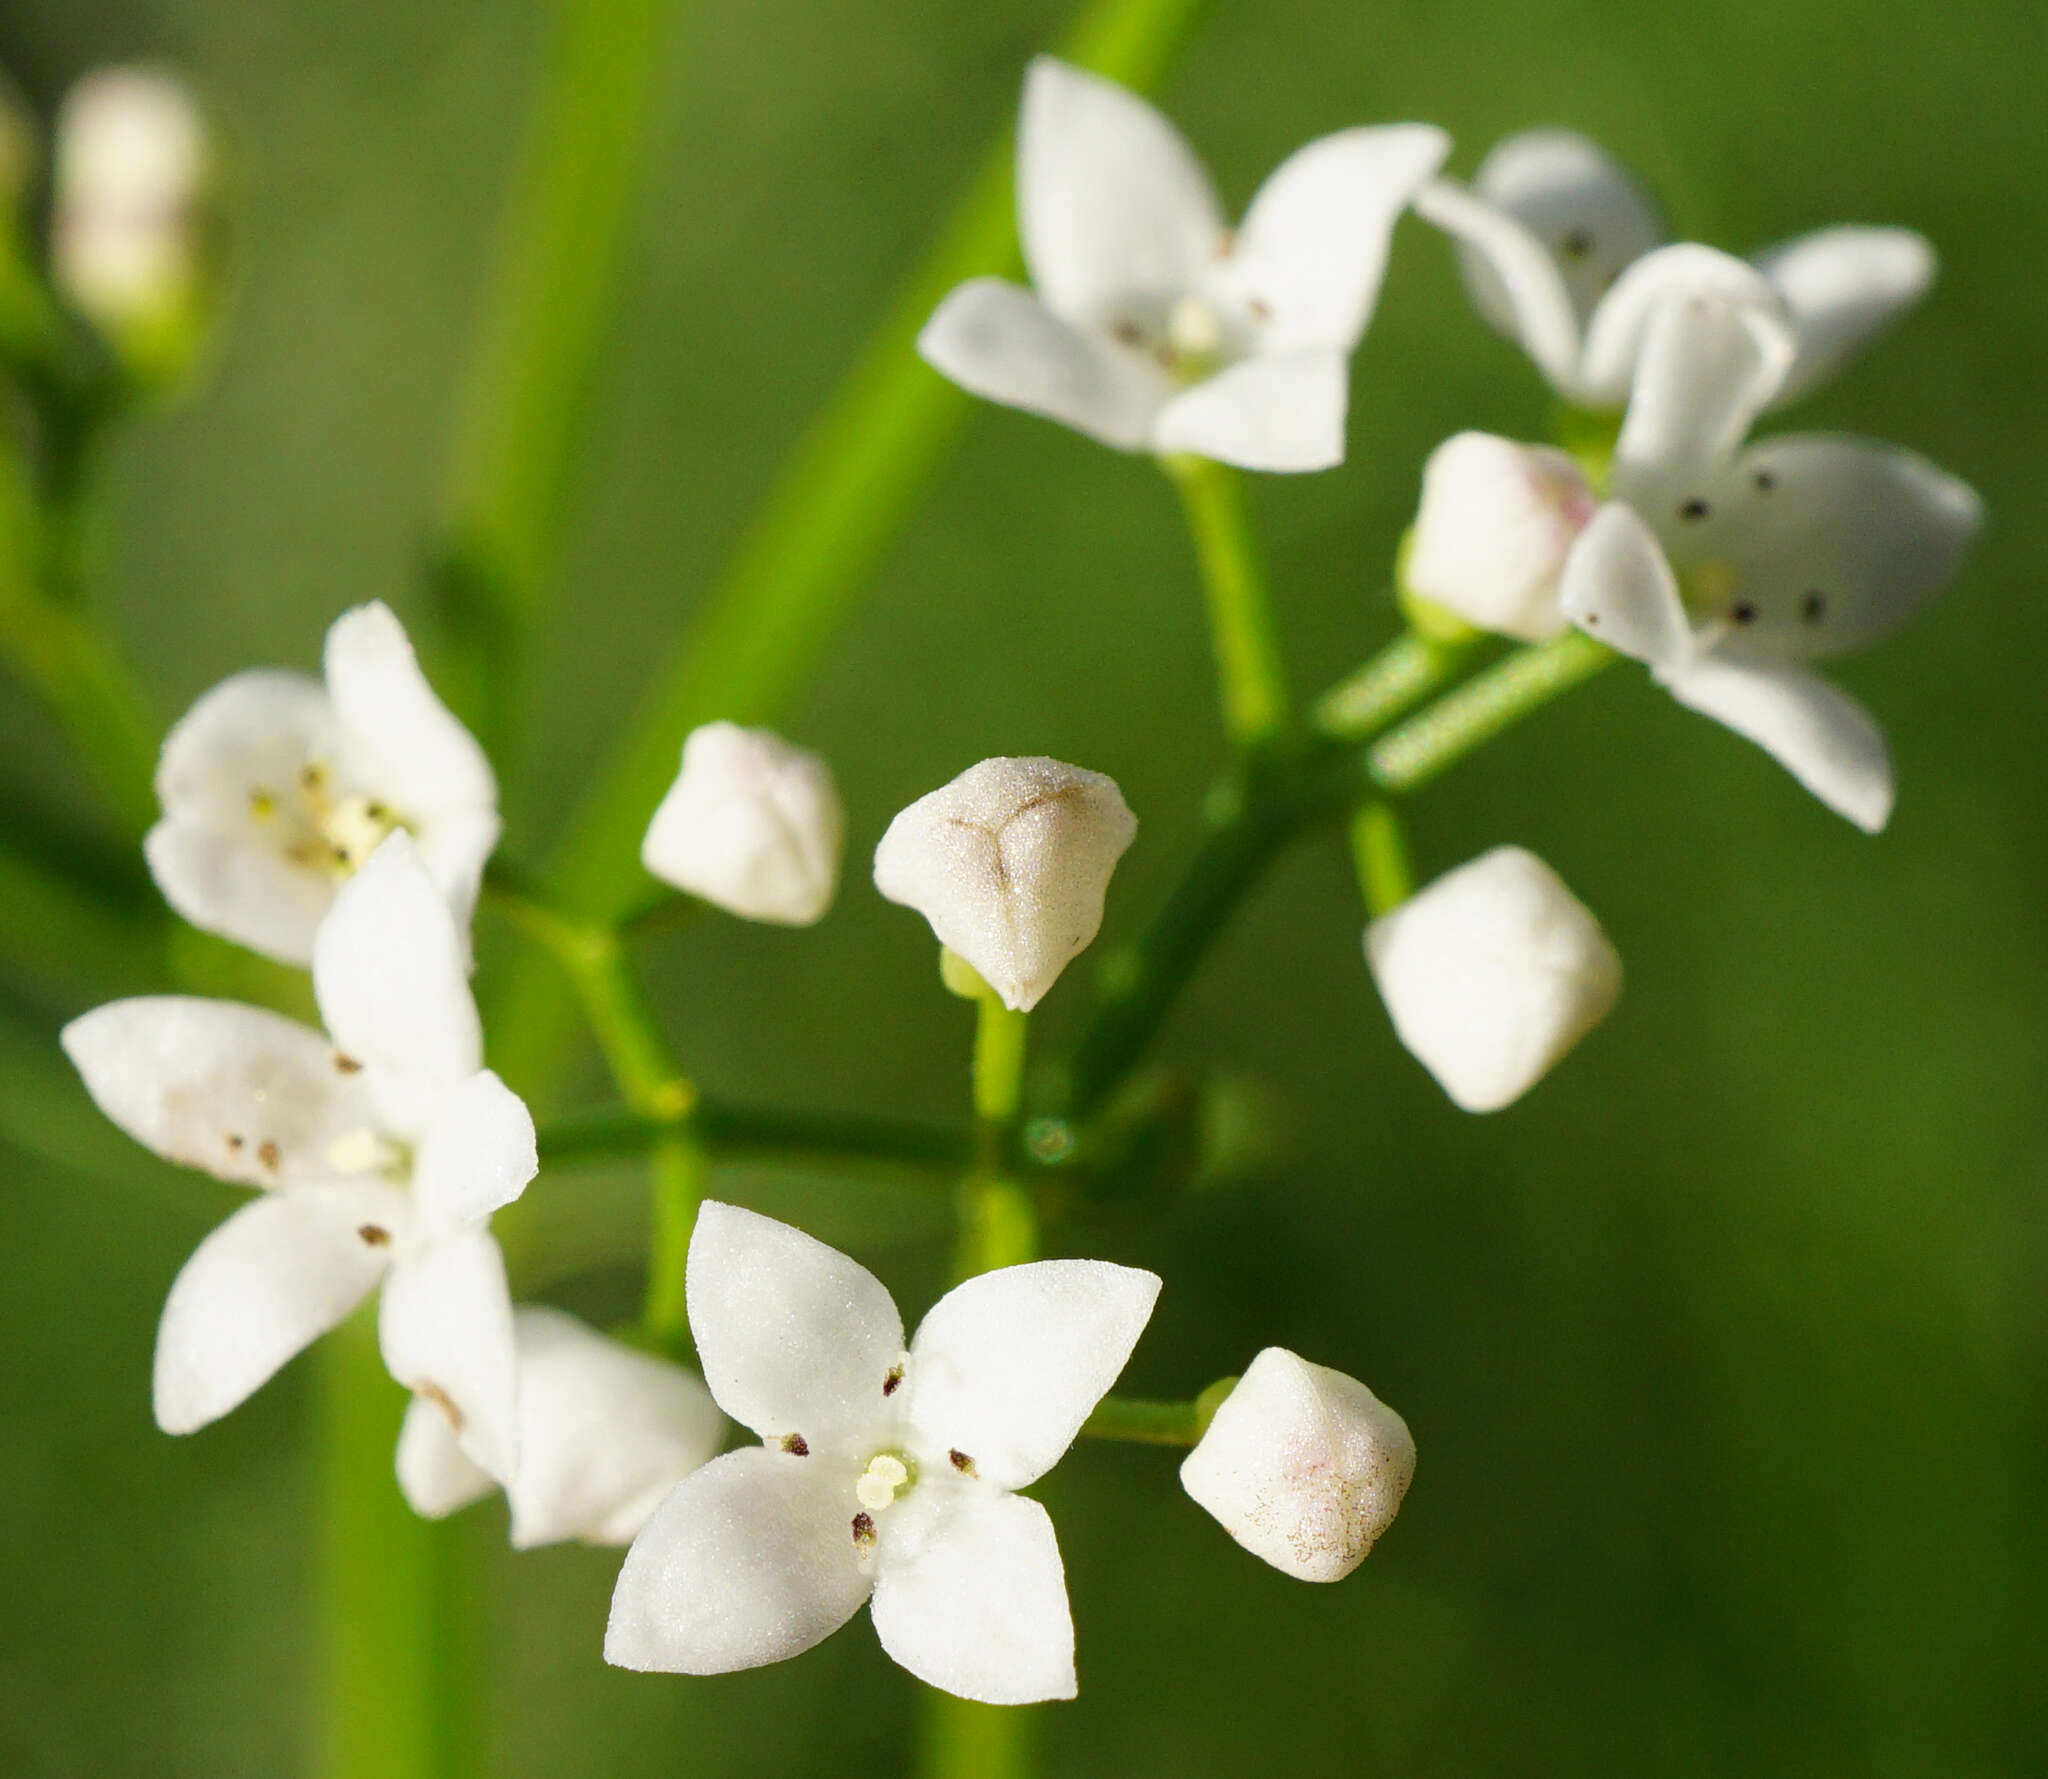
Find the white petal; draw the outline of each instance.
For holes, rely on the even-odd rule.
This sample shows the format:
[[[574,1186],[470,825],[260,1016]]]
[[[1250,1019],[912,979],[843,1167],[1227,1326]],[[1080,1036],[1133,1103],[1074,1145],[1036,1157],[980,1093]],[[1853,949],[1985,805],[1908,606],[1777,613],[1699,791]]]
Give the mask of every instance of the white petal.
[[[70,1022],[61,1040],[99,1109],[128,1134],[171,1162],[203,1169],[221,1179],[260,1187],[333,1178],[330,1145],[374,1122],[374,1110],[361,1084],[323,1034],[279,1014],[233,1003],[182,997],[139,997],[105,1005]]]
[[[1244,359],[1173,398],[1158,415],[1152,443],[1159,452],[1195,454],[1251,470],[1285,473],[1316,471],[1343,462],[1349,371],[1344,356],[1333,352],[1302,352]]]
[[[513,1546],[523,1549],[571,1538],[621,1546],[632,1540],[674,1486],[716,1455],[726,1424],[701,1381],[687,1369],[605,1337],[560,1311],[526,1305],[514,1314],[519,1374],[519,1460],[510,1490]]]
[[[1417,1453],[1405,1421],[1357,1380],[1277,1347],[1256,1356],[1179,1470],[1183,1487],[1240,1545],[1282,1571],[1305,1581],[1339,1580],[1358,1566],[1393,1519],[1412,1480]]]
[[[167,1433],[187,1433],[228,1413],[320,1334],[335,1326],[369,1293],[384,1270],[404,1211],[403,1196],[391,1187],[294,1187],[258,1198],[215,1229],[189,1259],[172,1286],[160,1323],[154,1363],[154,1400],[157,1422]]]
[[[1624,653],[1653,664],[1682,661],[1691,651],[1691,628],[1672,569],[1656,537],[1628,505],[1616,502],[1603,506],[1569,553],[1560,582],[1560,607],[1569,620],[1591,636]]]
[[[1701,294],[1671,299],[1651,318],[1626,415],[1617,443],[1611,479],[1613,492],[1652,518],[1660,530],[1668,523],[1680,523],[1723,471],[1757,415],[1779,387],[1793,352],[1792,336],[1782,318],[1767,310]]]
[[[516,1454],[515,1377],[512,1313],[501,1251],[487,1232],[475,1231],[432,1242],[396,1262],[387,1281],[380,1306],[380,1344],[391,1376],[442,1411],[469,1458],[500,1482],[513,1474]]]
[[[1653,320],[1677,298],[1698,298],[1739,309],[1751,317],[1749,328],[1760,335],[1769,329],[1772,335],[1762,343],[1770,376],[1768,387],[1754,398],[1758,407],[1776,395],[1794,351],[1791,321],[1774,289],[1751,264],[1706,246],[1686,243],[1661,248],[1637,261],[1602,300],[1586,328],[1580,399],[1590,406],[1615,407],[1641,400],[1641,366]],[[1693,342],[1686,350],[1694,358],[1708,348]],[[1730,435],[1730,443],[1739,438],[1747,420]],[[1746,370],[1745,376],[1761,376],[1761,370]]]
[[[943,1464],[956,1452],[971,1460],[973,1474],[1001,1488],[1024,1487],[1054,1465],[1122,1370],[1153,1309],[1161,1281],[1149,1272],[1099,1261],[1057,1260],[1016,1266],[972,1277],[949,1292],[927,1314],[914,1339],[907,1368],[904,1417],[921,1457]]]
[[[412,819],[411,834],[422,862],[443,893],[464,942],[467,957],[468,938],[486,866],[503,829],[495,809],[449,806]]]
[[[481,747],[429,687],[401,624],[384,604],[376,602],[348,611],[331,626],[326,639],[324,665],[327,687],[342,724],[380,763],[394,802],[424,819],[443,809],[495,810],[496,782]]]
[[[854,1509],[848,1472],[818,1457],[801,1458],[753,1447],[727,1454],[694,1472],[670,1492],[628,1550],[614,1593],[605,1644],[606,1662],[638,1671],[715,1674],[759,1666],[800,1654],[842,1626],[868,1596],[869,1580],[860,1567],[851,1528]]]
[[[924,913],[940,942],[968,960],[1008,1006],[1024,1011],[1035,1005],[1099,930],[1109,875],[1136,833],[1136,822],[1112,779],[1041,756],[984,760],[896,815],[875,852],[874,878],[881,895]]]
[[[1351,351],[1366,327],[1381,288],[1393,227],[1407,204],[1448,153],[1449,139],[1441,130],[1423,124],[1351,129],[1313,141],[1289,157],[1261,186],[1244,218],[1224,272],[1229,286],[1248,307],[1254,300],[1265,313],[1260,336],[1260,352]]]
[[[395,1467],[400,1489],[414,1512],[425,1518],[442,1519],[494,1491],[494,1480],[465,1455],[444,1411],[424,1398],[414,1397],[406,1410],[396,1448]]]
[[[365,1064],[373,1090],[401,1130],[422,1132],[440,1095],[475,1074],[481,1064],[481,1026],[467,980],[467,949],[442,894],[426,871],[408,835],[400,831],[387,837],[360,871],[344,885],[318,935],[313,962],[314,991],[329,1031],[348,1053]]]
[[[1820,382],[1885,326],[1921,300],[1935,278],[1936,258],[1930,243],[1912,230],[1884,227],[1836,226],[1806,234],[1757,254],[1756,264],[1778,291],[1793,318],[1799,337],[1798,354],[1779,399],[1789,400]]]
[[[153,876],[172,907],[190,923],[294,966],[309,962],[316,928],[332,902],[336,877],[309,849],[298,806],[298,774],[311,762],[334,762],[342,752],[339,723],[325,689],[306,675],[260,669],[236,675],[205,693],[168,733],[158,768],[155,787],[166,814],[148,836],[146,854]]]
[[[877,1426],[891,1416],[884,1403],[901,1379],[891,1378],[903,1354],[902,1323],[890,1294],[872,1274],[849,1258],[785,1224],[715,1200],[701,1205],[688,1254],[686,1285],[691,1326],[706,1382],[724,1412],[766,1438],[798,1433],[819,1448],[837,1435]]]
[[[1875,833],[1885,827],[1893,802],[1892,770],[1883,734],[1869,714],[1846,694],[1812,674],[1793,666],[1739,663],[1709,655],[1664,678],[1674,697],[1765,748],[1820,800],[1865,831]]]
[[[1139,352],[1123,348],[1057,316],[1030,292],[1000,279],[982,278],[960,285],[945,298],[918,336],[918,351],[935,369],[975,395],[1057,420],[1118,449],[1135,451],[1147,447],[1154,418],[1175,387],[1165,370]]]
[[[1740,611],[1740,651],[1746,656],[1825,657],[1861,648],[1883,637],[1922,609],[1953,574],[1982,523],[1981,504],[1972,490],[1913,453],[1856,439],[1823,435],[1797,435],[1771,439],[1746,451],[1713,499],[1713,515],[1685,539],[1693,561],[1721,560],[1729,612]]]
[[[1224,246],[1224,224],[1206,173],[1178,131],[1149,104],[1116,83],[1040,55],[1027,73],[1019,133],[1017,174],[1020,245],[1034,285],[1051,310],[1068,320],[1106,329],[1125,305],[1158,306],[1193,288]]]
[[[1580,319],[1557,259],[1545,242],[1509,212],[1483,200],[1451,180],[1431,180],[1414,198],[1416,213],[1454,237],[1458,244],[1461,269],[1474,304],[1489,323],[1524,349],[1556,390],[1569,397],[1575,393],[1581,346]]]
[[[1500,846],[1444,875],[1366,929],[1365,953],[1399,1038],[1461,1108],[1476,1113],[1498,1111],[1523,1095],[1614,1007],[1621,987],[1621,961],[1594,917],[1544,861],[1520,847]]]
[[[1654,208],[1632,177],[1590,140],[1565,130],[1539,129],[1506,138],[1489,152],[1472,181],[1477,197],[1503,211],[1532,233],[1552,256],[1582,325],[1616,277],[1663,239],[1663,228]],[[1473,279],[1471,295],[1500,330],[1513,334],[1512,317],[1483,280]]]
[[[744,918],[793,925],[812,925],[829,909],[837,883],[844,826],[842,805],[831,770],[823,759],[766,731],[718,721],[695,729],[684,743],[680,773],[656,811],[642,846],[642,863],[652,875]]]
[[[1596,512],[1597,501],[1576,462],[1561,450],[1523,445],[1491,435],[1467,431],[1440,444],[1425,464],[1422,497],[1403,568],[1408,590],[1483,629],[1537,642],[1561,632],[1566,623],[1558,603],[1558,581],[1571,546]]]
[[[949,1490],[926,1536],[904,1549],[913,1508],[924,1505],[915,1494],[885,1520],[876,1559],[872,1618],[887,1654],[919,1679],[961,1697],[999,1706],[1075,1697],[1074,1638],[1063,1567],[1051,1521],[1041,1505],[1024,1497]]]
[[[487,1220],[494,1211],[516,1200],[538,1170],[535,1128],[527,1106],[490,1070],[482,1070],[440,1100],[415,1152],[412,1184],[424,1234],[434,1236]]]

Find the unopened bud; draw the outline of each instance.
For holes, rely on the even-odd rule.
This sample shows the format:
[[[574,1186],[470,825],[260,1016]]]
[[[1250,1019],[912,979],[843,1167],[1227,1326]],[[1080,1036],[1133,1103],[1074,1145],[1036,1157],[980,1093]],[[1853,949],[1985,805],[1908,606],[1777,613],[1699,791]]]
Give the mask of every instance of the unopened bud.
[[[1399,1038],[1460,1107],[1473,1112],[1497,1111],[1521,1096],[1611,1010],[1621,990],[1621,960],[1594,917],[1544,861],[1522,848],[1502,845],[1442,877],[1365,929],[1366,956]]]
[[[1548,639],[1566,628],[1558,601],[1558,580],[1571,545],[1597,509],[1597,500],[1576,463],[1561,450],[1523,445],[1484,433],[1460,433],[1437,447],[1425,465],[1421,502],[1404,567],[1404,589],[1479,628],[1533,642]]]
[[[1357,1568],[1396,1515],[1415,1471],[1415,1446],[1404,1420],[1361,1383],[1341,1372],[1305,1361],[1284,1348],[1262,1350],[1214,1411],[1207,1429],[1181,1466],[1182,1487],[1244,1548],[1289,1575],[1308,1581],[1335,1582]]]
[[[1107,883],[1138,825],[1116,785],[1106,776],[1044,757],[987,759],[899,813],[875,852],[875,885],[886,898],[924,913],[940,942],[968,961],[1009,1008],[1028,1011],[1099,931]]]
[[[828,910],[836,889],[843,838],[843,810],[831,769],[821,758],[767,731],[718,722],[698,728],[685,741],[680,774],[658,808],[642,845],[642,864],[656,877],[746,919],[796,926],[814,924]]]

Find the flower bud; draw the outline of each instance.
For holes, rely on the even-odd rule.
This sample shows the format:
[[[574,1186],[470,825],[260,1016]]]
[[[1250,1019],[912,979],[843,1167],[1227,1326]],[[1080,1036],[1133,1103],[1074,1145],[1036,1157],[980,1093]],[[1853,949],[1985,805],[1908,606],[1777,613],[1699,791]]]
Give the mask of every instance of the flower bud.
[[[132,373],[153,385],[172,381],[189,364],[197,345],[215,269],[209,210],[216,170],[214,148],[204,118],[184,85],[168,74],[133,68],[106,68],[88,75],[69,90],[55,132],[52,255],[53,278],[69,301],[102,332]]]
[[[923,912],[941,943],[968,960],[1009,1008],[1021,1011],[1033,1007],[1099,930],[1109,876],[1136,833],[1136,821],[1113,780],[1100,774],[1041,757],[987,759],[896,815],[875,853],[875,883],[885,897]]]
[[[1302,1581],[1337,1581],[1357,1567],[1392,1521],[1412,1480],[1417,1453],[1405,1421],[1360,1382],[1338,1371],[1305,1361],[1285,1348],[1263,1349],[1217,1409],[1207,1429],[1180,1468],[1186,1492],[1248,1551]]]
[[[1475,1112],[1500,1110],[1523,1094],[1612,1009],[1621,989],[1621,961],[1592,914],[1540,858],[1519,847],[1500,846],[1446,875],[1365,929],[1365,953],[1399,1038],[1462,1109]]]
[[[680,773],[656,812],[642,846],[642,862],[652,875],[743,918],[794,926],[812,925],[825,914],[835,894],[844,832],[843,809],[831,770],[821,758],[766,731],[719,721],[696,729],[685,742]]]
[[[1561,450],[1523,445],[1487,434],[1467,431],[1439,444],[1425,466],[1421,502],[1405,563],[1405,590],[1485,630],[1539,642],[1566,628],[1556,594],[1564,558],[1599,504],[1576,463]]]

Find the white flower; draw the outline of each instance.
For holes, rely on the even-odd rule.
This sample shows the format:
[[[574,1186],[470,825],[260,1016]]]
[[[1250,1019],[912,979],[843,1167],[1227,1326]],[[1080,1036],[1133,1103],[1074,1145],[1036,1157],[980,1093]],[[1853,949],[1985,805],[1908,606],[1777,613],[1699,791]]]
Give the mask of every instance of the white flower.
[[[768,731],[719,722],[699,727],[685,740],[679,776],[661,801],[643,843],[642,863],[655,877],[744,918],[797,926],[814,924],[829,909],[836,888],[844,828],[843,808],[827,762]]]
[[[548,1307],[520,1306],[513,1314],[517,1369],[517,1461],[506,1491],[511,1515],[511,1544],[520,1550],[571,1539],[608,1546],[630,1543],[672,1487],[714,1457],[722,1442],[725,1422],[700,1380],[686,1368],[602,1336],[575,1318]],[[414,1398],[403,1425],[395,1458],[399,1484],[413,1508],[425,1517],[444,1517],[490,1492],[494,1480],[468,1457],[444,1413],[426,1399]]]
[[[1113,779],[1043,757],[986,759],[897,814],[876,849],[873,874],[881,895],[924,913],[941,943],[966,959],[1012,1010],[1033,1008],[1100,928],[1107,885],[1116,863],[1134,838],[1137,824]]]
[[[293,965],[310,961],[316,931],[342,885],[390,831],[405,829],[466,933],[484,866],[499,834],[495,781],[484,752],[429,688],[399,621],[379,602],[348,611],[329,629],[325,652],[325,684],[284,669],[236,674],[204,695],[170,731],[156,777],[164,815],[147,837],[146,854],[155,880],[174,909],[192,923]]]
[[[1096,1261],[1050,1261],[993,1271],[959,1285],[932,1308],[906,1352],[899,1313],[885,1288],[860,1265],[792,1228],[725,1204],[705,1203],[691,1243],[687,1282],[692,1330],[713,1397],[765,1443],[718,1458],[678,1485],[628,1552],[613,1599],[605,1659],[628,1668],[709,1675],[790,1658],[824,1639],[870,1599],[876,1632],[892,1658],[929,1684],[988,1704],[1074,1696],[1073,1633],[1054,1530],[1041,1505],[1014,1493],[1055,1464],[1127,1361],[1160,1288],[1153,1274]]]
[[[1017,161],[1019,231],[1033,290],[988,277],[963,284],[946,298],[920,335],[919,350],[934,367],[976,395],[1054,418],[1119,449],[1193,453],[1254,469],[1301,472],[1342,462],[1349,359],[1377,301],[1394,222],[1449,149],[1443,132],[1420,124],[1353,129],[1316,140],[1293,155],[1262,186],[1238,230],[1228,228],[1207,174],[1181,135],[1151,106],[1114,83],[1040,56],[1026,78]]]
[[[168,1433],[190,1432],[228,1412],[383,1281],[379,1336],[392,1376],[445,1414],[471,1460],[495,1477],[511,1475],[515,1445],[512,1319],[501,1254],[486,1225],[492,1212],[516,1198],[537,1169],[534,1128],[525,1106],[481,1061],[481,1034],[458,930],[407,836],[392,835],[339,895],[316,943],[312,977],[327,1034],[265,1010],[226,1002],[168,996],[116,1001],[70,1023],[62,1041],[98,1106],[121,1128],[163,1157],[263,1191],[204,1240],[173,1284],[158,1333],[154,1387],[156,1419]]]
[[[1479,628],[1534,642],[1567,628],[1557,600],[1558,579],[1572,545],[1599,503],[1575,461],[1561,450],[1520,444],[1487,434],[1466,431],[1440,444],[1425,464],[1421,502],[1402,570],[1406,589]]]
[[[1824,802],[1869,832],[1883,828],[1893,801],[1891,766],[1881,732],[1860,705],[1798,664],[1867,646],[1916,613],[1951,575],[1981,524],[1981,504],[1969,488],[1912,453],[1854,438],[1817,434],[1782,436],[1744,446],[1750,423],[1780,389],[1794,361],[1794,342],[1774,310],[1693,295],[1665,305],[1651,323],[1613,465],[1611,488],[1618,504],[1604,508],[1573,549],[1559,587],[1562,610],[1587,633],[1647,663],[1674,696],[1763,746]]]
[[[53,170],[52,275],[65,296],[123,350],[153,354],[163,334],[188,325],[208,272],[201,205],[213,177],[213,148],[204,118],[184,85],[168,74],[135,68],[106,68],[87,75],[68,91],[57,119]]]
[[[1434,881],[1408,901],[1371,923],[1364,934],[1366,956],[1399,1038],[1463,1110],[1498,1111],[1524,1094],[1614,1007],[1621,987],[1621,961],[1593,916],[1542,859],[1519,847],[1499,846]]]
[[[1180,1468],[1185,1491],[1245,1549],[1298,1580],[1338,1581],[1358,1566],[1394,1519],[1414,1475],[1415,1445],[1404,1420],[1356,1379],[1273,1346],[1258,1353]]]
[[[1626,401],[1645,326],[1659,301],[1678,290],[1708,290],[1739,298],[1773,297],[1789,311],[1797,334],[1796,358],[1773,400],[1788,402],[1820,380],[1923,295],[1935,276],[1935,255],[1921,235],[1899,228],[1841,226],[1822,229],[1767,250],[1748,263],[1695,244],[1663,245],[1662,221],[1627,173],[1586,138],[1561,130],[1537,130],[1507,138],[1489,153],[1469,190],[1449,180],[1434,180],[1415,197],[1415,209],[1458,239],[1468,290],[1487,322],[1522,346],[1562,398],[1590,408],[1618,408]]]

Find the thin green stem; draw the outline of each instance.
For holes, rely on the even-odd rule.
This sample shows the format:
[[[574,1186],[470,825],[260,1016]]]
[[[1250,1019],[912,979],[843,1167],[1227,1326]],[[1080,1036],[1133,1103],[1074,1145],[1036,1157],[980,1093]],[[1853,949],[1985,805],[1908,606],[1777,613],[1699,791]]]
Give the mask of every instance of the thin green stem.
[[[1031,1191],[1012,1176],[1005,1165],[1022,1111],[1028,1023],[1027,1015],[1008,1009],[992,991],[985,991],[976,1000],[977,1020],[972,1073],[972,1094],[976,1120],[978,1159],[959,1186],[956,1201],[955,1278],[1036,1260],[1039,1253],[1038,1219]]]
[[[1355,811],[1350,822],[1350,836],[1355,872],[1368,913],[1376,919],[1404,903],[1413,892],[1413,878],[1403,826],[1398,810],[1384,798],[1367,799]]]
[[[1486,742],[1617,660],[1615,652],[1578,632],[1570,631],[1548,642],[1521,649],[1467,683],[1373,745],[1366,754],[1371,781],[1386,792],[1407,793],[1427,783]]]
[[[1201,457],[1178,455],[1160,459],[1182,502],[1204,586],[1225,727],[1235,747],[1254,749],[1281,731],[1291,719],[1291,700],[1268,588],[1246,514],[1241,480],[1229,467]]]
[[[317,1779],[450,1779],[461,1770],[463,1680],[458,1652],[453,1526],[413,1515],[395,1486],[390,1464],[406,1402],[380,1359],[373,1313],[364,1310],[320,1343],[317,1461],[322,1584],[321,1680],[313,1772]]]
[[[1192,1447],[1207,1426],[1197,1401],[1171,1402],[1110,1396],[1102,1399],[1080,1430],[1084,1437],[1167,1446]]]
[[[1406,711],[1449,682],[1471,658],[1471,645],[1430,639],[1411,629],[1403,631],[1392,643],[1320,697],[1313,707],[1312,718],[1318,730],[1336,739],[1359,741],[1375,736]]]
[[[664,1349],[680,1345],[688,1331],[686,1283],[688,1249],[709,1168],[702,1148],[686,1133],[676,1130],[656,1144],[652,1153],[650,1250],[641,1321],[642,1332]]]
[[[514,178],[457,413],[443,492],[436,590],[461,654],[449,666],[469,679],[451,687],[496,752],[522,709],[530,637],[556,564],[568,514],[582,421],[602,372],[622,272],[683,0],[556,0],[522,163]]]

